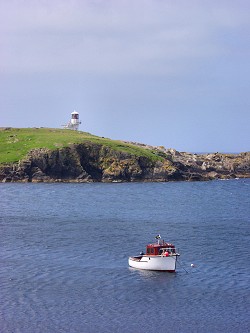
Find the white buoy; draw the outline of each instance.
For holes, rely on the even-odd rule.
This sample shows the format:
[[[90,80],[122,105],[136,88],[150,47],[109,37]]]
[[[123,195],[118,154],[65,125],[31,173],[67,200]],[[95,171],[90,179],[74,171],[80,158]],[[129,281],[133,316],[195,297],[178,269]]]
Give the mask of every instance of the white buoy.
[[[192,262],[191,267],[195,267],[195,266]]]

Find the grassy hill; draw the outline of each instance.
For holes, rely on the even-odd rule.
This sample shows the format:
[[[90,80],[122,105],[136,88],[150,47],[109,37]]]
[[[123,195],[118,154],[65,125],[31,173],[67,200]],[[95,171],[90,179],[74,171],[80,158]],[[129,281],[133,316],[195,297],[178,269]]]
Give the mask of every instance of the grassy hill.
[[[144,156],[149,158],[153,161],[160,160],[162,159],[155,151],[139,147],[119,141],[112,140],[107,138],[103,138],[84,132],[60,129],[40,128],[4,128],[0,130],[0,164],[16,162],[23,159],[30,150],[37,148],[47,148],[53,150],[71,145],[72,144],[90,142],[107,146],[115,150],[129,153],[129,154],[137,156]]]

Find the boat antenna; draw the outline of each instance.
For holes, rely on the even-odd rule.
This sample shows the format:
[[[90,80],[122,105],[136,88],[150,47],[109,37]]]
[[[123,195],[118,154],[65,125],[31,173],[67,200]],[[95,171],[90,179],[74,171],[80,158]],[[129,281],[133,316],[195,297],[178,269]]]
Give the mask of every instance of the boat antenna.
[[[160,242],[161,237],[159,233],[155,238],[156,240],[157,238],[158,244],[159,246]]]

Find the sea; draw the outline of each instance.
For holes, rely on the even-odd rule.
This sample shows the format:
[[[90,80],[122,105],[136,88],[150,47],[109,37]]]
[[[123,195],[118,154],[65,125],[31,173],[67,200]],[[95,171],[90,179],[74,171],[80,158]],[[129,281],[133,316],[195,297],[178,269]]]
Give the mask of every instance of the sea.
[[[250,178],[223,181],[193,182],[84,184],[48,183],[10,183],[0,184],[0,333],[6,333],[104,333],[113,332],[117,333],[220,332],[250,332]],[[158,233],[165,241],[174,243],[180,254],[176,273],[135,270],[128,267],[128,257],[145,250],[146,244],[154,242]]]

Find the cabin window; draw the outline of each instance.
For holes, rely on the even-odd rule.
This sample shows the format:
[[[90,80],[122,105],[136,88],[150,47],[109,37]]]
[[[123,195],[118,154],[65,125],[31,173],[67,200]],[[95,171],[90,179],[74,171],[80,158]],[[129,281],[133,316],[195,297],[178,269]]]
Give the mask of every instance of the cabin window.
[[[148,248],[147,251],[148,254],[150,254],[150,248]]]
[[[154,254],[154,248],[151,248],[151,254]]]

